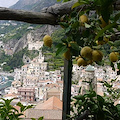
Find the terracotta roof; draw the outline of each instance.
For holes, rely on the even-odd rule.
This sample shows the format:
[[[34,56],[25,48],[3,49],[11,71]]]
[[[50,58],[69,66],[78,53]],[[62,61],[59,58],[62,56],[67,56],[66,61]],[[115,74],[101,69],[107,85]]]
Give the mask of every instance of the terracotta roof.
[[[53,110],[62,110],[62,101],[61,101],[56,97],[54,96],[48,99],[48,100],[41,104],[42,103],[38,103],[36,107],[34,108],[36,109],[40,109]]]
[[[9,94],[4,95],[4,97],[18,97],[18,95],[13,93],[9,93]]]

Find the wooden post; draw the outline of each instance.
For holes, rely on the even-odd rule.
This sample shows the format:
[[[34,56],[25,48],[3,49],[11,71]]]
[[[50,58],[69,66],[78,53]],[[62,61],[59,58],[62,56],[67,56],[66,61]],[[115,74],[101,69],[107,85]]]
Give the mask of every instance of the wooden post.
[[[72,71],[72,60],[67,61],[69,60],[64,60],[64,77],[63,92],[63,107],[62,116],[62,120],[63,120],[67,119],[67,115],[70,115],[70,108],[71,94],[71,85]]]

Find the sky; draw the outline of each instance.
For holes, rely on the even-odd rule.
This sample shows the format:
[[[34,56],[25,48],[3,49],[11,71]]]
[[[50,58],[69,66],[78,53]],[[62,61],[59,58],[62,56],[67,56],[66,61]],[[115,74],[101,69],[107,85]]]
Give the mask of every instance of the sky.
[[[19,0],[0,0],[0,7],[9,7],[17,2]]]

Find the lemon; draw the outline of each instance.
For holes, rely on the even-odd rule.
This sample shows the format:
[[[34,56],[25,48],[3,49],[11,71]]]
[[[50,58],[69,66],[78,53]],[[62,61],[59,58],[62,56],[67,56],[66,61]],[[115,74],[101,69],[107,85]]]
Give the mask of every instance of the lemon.
[[[46,35],[43,37],[44,45],[51,48],[52,43],[52,39],[51,36],[47,35]]]
[[[109,40],[109,38],[105,37],[103,37],[103,40],[98,41],[97,39],[96,43],[97,45],[101,45],[106,44]]]
[[[80,54],[81,52],[81,56],[84,58],[91,59],[92,57],[92,49],[88,46],[86,46],[82,48]]]
[[[68,49],[63,55],[66,60],[70,60],[71,56],[70,49],[68,47]]]
[[[115,52],[116,55],[119,56],[119,52]]]
[[[109,58],[111,62],[116,62],[118,60],[118,56],[115,52],[111,52],[109,55]]]
[[[88,22],[88,17],[86,15],[82,15],[79,17],[79,21],[82,26],[83,26],[85,25],[83,24]]]
[[[76,61],[80,58],[82,57],[80,56],[79,56],[75,58],[76,60]]]
[[[97,39],[96,44],[99,45],[103,45],[104,43],[104,41],[103,40],[99,41]]]
[[[83,58],[79,58],[77,61],[77,65],[80,66],[86,66],[87,64],[87,63]]]
[[[88,60],[87,62],[87,66],[88,65],[93,63],[93,60]]]
[[[103,28],[108,25],[103,19],[101,15],[100,18],[99,18],[101,22],[100,26]],[[109,22],[110,24],[110,21]]]
[[[98,62],[96,61],[101,61],[103,57],[103,55],[101,51],[97,50],[93,50],[92,53],[92,60]]]
[[[105,45],[109,40],[109,38],[105,37],[103,38]]]
[[[72,47],[71,46],[72,43],[77,44],[75,41],[70,41],[70,44],[69,42],[68,47]]]

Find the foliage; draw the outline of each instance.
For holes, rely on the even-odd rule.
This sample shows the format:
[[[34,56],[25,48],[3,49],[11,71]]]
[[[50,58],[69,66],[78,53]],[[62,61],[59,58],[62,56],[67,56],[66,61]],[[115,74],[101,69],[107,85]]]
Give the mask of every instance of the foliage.
[[[71,104],[71,112],[73,113],[70,118],[73,119],[83,119],[83,118],[87,120],[109,120],[107,119],[112,120],[119,120],[120,118],[120,104],[115,105],[115,103],[114,102],[109,100],[109,97],[97,95],[97,94],[92,88],[91,86],[89,90],[86,90],[85,94],[82,95],[79,90],[79,94],[78,95],[73,97]],[[107,83],[106,87],[111,91],[109,91],[109,93],[114,91],[115,93],[115,90],[110,90],[110,86],[109,87]],[[111,99],[114,100],[114,98]],[[110,95],[112,96],[111,93]]]
[[[18,104],[16,105],[20,107],[20,111],[19,111],[14,107],[11,105],[11,102],[15,99],[9,99],[11,100],[7,99],[3,99],[2,97],[1,101],[2,100],[0,103],[0,120],[18,120],[23,119],[19,117],[23,115],[24,115],[23,112],[28,109],[33,107],[33,105],[24,106],[24,104],[23,106],[20,102],[16,103]]]
[[[8,62],[11,57],[11,56],[4,54],[6,53],[2,50],[1,49],[0,58],[0,63],[7,62]]]
[[[30,119],[32,120],[43,120],[44,118],[45,117],[41,117],[37,119],[33,118]]]
[[[109,58],[109,54],[114,51],[116,55],[116,59],[118,56],[118,60],[120,60],[120,43],[119,38],[120,40],[119,34],[117,37],[115,32],[119,32],[120,28],[120,22],[119,20],[120,16],[120,12],[114,10],[114,5],[113,5],[116,0],[78,0],[72,7],[71,9],[73,10],[71,14],[67,14],[62,16],[60,16],[59,23],[61,27],[65,30],[65,36],[61,39],[62,43],[60,43],[55,47],[57,47],[56,56],[64,54],[69,48],[71,56],[79,57],[80,60],[84,61],[85,64],[81,64],[81,65],[86,66],[86,65],[91,64],[105,65],[105,63],[109,64],[112,68],[113,70],[117,69],[114,66],[114,62],[117,62],[117,67],[120,72],[120,64],[117,60],[113,62]],[[90,84],[90,90],[86,90],[86,93],[83,95],[79,94],[73,98],[73,100],[71,103],[71,112],[73,112],[72,117],[71,115],[70,119],[75,119],[96,120],[119,120],[120,118],[120,106],[119,104],[115,105],[114,103],[116,99],[120,97],[119,93],[119,89],[115,90],[113,87],[114,80],[111,80],[111,83],[104,81],[103,84],[106,89],[106,94],[105,92],[104,96],[97,95],[97,94],[92,88]],[[89,46],[93,50],[98,50],[105,55],[103,59],[99,61],[94,61],[92,51],[91,53],[91,58],[84,57],[87,56],[87,51],[84,50],[85,56],[81,52],[85,46]],[[71,0],[56,0],[59,1],[66,2]],[[105,38],[109,39],[106,43]],[[73,57],[72,57],[68,60],[73,60]],[[83,19],[82,21],[81,19],[81,15]],[[93,62],[88,62],[90,60]]]
[[[120,82],[116,79],[112,79],[111,81],[104,81],[100,82],[103,83],[103,86],[105,90],[104,94],[104,98],[109,102],[115,102],[119,100],[120,96],[120,89],[116,89],[114,86],[114,84]]]
[[[25,55],[29,57],[31,58],[29,59],[32,59],[37,56],[38,56],[39,52],[38,54],[38,51],[34,50],[29,51],[28,49],[27,51],[27,48],[24,49],[14,54],[13,55],[13,56],[8,58],[7,56],[7,61],[5,62],[8,62],[4,65],[3,66],[3,70],[6,71],[14,70],[14,68],[18,68],[24,65],[23,60],[23,55]],[[5,55],[6,56],[4,53],[3,58],[4,56]]]
[[[56,55],[61,55],[66,52],[68,48],[70,49],[72,57],[73,56],[81,56],[80,52],[81,50],[84,46],[88,46],[92,48],[94,50],[101,50],[104,54],[104,56],[107,55],[104,59],[100,62],[95,61],[93,64],[96,63],[100,65],[104,65],[106,63],[110,65],[110,62],[106,62],[106,58],[109,59],[109,55],[112,51],[119,52],[119,45],[120,41],[119,40],[119,36],[115,37],[118,38],[115,40],[114,41],[113,36],[115,36],[115,33],[119,31],[119,21],[120,13],[115,11],[114,12],[114,8],[113,3],[116,1],[110,0],[108,3],[108,0],[100,1],[102,0],[78,0],[72,7],[73,11],[71,14],[67,14],[63,16],[60,17],[60,23],[59,23],[62,28],[64,28],[65,32],[65,36],[61,39],[62,43],[59,43],[57,46],[57,50]],[[82,23],[80,20],[80,16],[81,16],[83,15],[87,16],[88,20],[87,22]],[[105,41],[104,40],[105,37],[109,39],[109,42],[108,42],[101,44],[97,44],[97,42]],[[114,67],[114,65],[112,62],[111,66]],[[80,9],[78,7],[82,5],[83,5]],[[112,45],[113,47],[114,45],[113,49],[110,49]],[[65,2],[70,1],[68,0],[66,1],[62,1]],[[86,58],[82,58],[85,60],[86,60]],[[103,24],[104,21],[104,26]],[[62,0],[58,0],[60,1]]]

